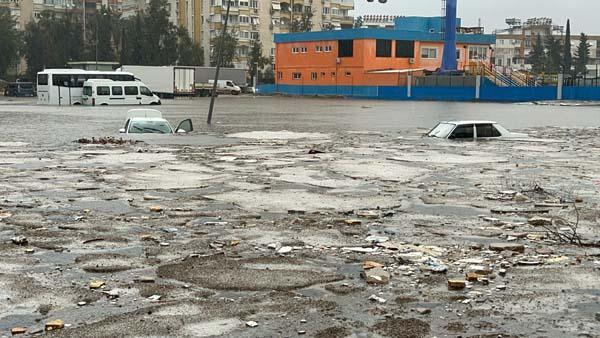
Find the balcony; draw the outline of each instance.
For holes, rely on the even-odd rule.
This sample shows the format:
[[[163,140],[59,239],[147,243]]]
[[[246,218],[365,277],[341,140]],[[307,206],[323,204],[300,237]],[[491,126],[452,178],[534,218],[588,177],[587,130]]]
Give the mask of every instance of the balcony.
[[[332,5],[333,4],[336,4],[340,6],[340,8],[349,9],[354,9],[354,0],[331,0]]]

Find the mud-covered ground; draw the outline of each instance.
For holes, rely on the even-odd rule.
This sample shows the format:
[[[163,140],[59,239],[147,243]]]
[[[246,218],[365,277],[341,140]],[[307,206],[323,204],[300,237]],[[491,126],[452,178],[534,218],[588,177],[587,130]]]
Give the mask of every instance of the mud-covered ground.
[[[344,337],[596,337],[600,331],[600,194],[600,141],[598,128],[521,128],[533,137],[528,141],[451,142],[421,138],[423,128],[385,126],[382,120],[365,124],[348,122],[311,128],[308,121],[296,128],[284,119],[279,128],[273,115],[264,129],[253,123],[255,117],[232,121],[185,136],[165,136],[115,144],[84,144],[72,142],[81,137],[113,136],[124,120],[124,109],[107,109],[107,118],[96,116],[85,117],[78,111],[16,104],[0,109],[3,128],[0,141],[0,336],[11,336],[11,329],[22,327],[29,333],[57,337]],[[328,100],[302,100],[291,109],[315,111]],[[53,127],[63,118],[66,126],[31,134],[33,120],[41,130],[45,117]],[[345,102],[341,105],[359,105],[354,109],[376,110],[379,103]],[[45,333],[45,325],[60,320],[65,327]],[[563,243],[566,237],[572,238],[575,225],[581,244]],[[246,105],[228,108],[243,117]],[[318,115],[306,116],[319,126]],[[7,130],[8,120],[18,125]],[[167,113],[177,108],[165,106]]]

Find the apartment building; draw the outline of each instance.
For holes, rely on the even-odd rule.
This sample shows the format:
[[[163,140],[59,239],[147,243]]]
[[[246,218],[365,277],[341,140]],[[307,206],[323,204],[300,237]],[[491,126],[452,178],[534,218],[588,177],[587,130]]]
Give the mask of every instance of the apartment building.
[[[528,59],[539,34],[544,42],[547,36],[551,35],[557,38],[564,39],[564,26],[557,25],[549,18],[531,18],[524,21],[516,18],[509,18],[505,20],[508,28],[495,31],[496,37],[496,43],[494,47],[495,65],[515,69],[530,69],[531,65]],[[588,36],[590,47],[590,65],[596,65],[600,60],[600,36],[593,36]],[[572,32],[572,54],[574,55],[579,43],[579,38],[580,33]]]
[[[348,28],[353,26],[354,18],[349,14],[354,8],[354,0],[232,0],[228,22],[228,30],[233,31],[239,41],[237,53],[237,58],[234,63],[237,68],[246,68],[252,43],[258,37],[262,43],[265,56],[275,58],[275,45],[273,41],[274,34],[289,33],[292,21],[299,19],[306,13],[312,13],[312,31]],[[173,23],[187,28],[194,40],[204,47],[207,64],[213,48],[212,41],[221,31],[224,22],[227,5],[227,0],[168,0],[171,19]]]

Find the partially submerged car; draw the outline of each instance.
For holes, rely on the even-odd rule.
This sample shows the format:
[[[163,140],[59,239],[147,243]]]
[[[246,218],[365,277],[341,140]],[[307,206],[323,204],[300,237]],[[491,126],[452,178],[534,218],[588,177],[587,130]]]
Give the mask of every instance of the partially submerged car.
[[[511,132],[496,122],[492,121],[445,121],[440,123],[429,132],[426,136],[447,139],[510,139],[525,138],[529,136],[526,134]]]
[[[119,133],[134,134],[150,133],[155,134],[178,134],[187,133],[193,131],[193,125],[191,119],[187,119],[179,123],[176,129],[173,129],[167,120],[162,117],[162,113],[160,111],[153,109],[132,109],[127,112],[127,120],[124,128],[119,129]]]

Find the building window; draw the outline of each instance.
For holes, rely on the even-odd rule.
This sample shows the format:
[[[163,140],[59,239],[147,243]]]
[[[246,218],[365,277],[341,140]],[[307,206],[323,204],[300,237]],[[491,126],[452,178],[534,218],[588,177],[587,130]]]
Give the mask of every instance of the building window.
[[[298,80],[301,79],[302,75],[301,73],[293,73],[293,78],[294,80]]]
[[[406,40],[396,40],[396,57],[399,58],[414,58],[414,47],[415,43],[414,41]]]
[[[338,43],[338,57],[353,57],[353,40],[339,40]]]
[[[329,14],[330,10],[330,8],[328,7],[323,7],[323,14],[325,15]]]
[[[312,72],[311,75],[311,80],[316,81],[317,79],[317,72]]]
[[[321,72],[321,77],[325,77],[326,75],[326,73],[325,72]]]
[[[316,52],[318,53],[323,52],[323,46],[316,46],[315,49]]]
[[[483,60],[487,59],[487,47],[483,46],[470,46],[469,49],[469,59],[472,60]]]
[[[376,57],[391,57],[392,55],[392,40],[387,40],[377,39],[376,42]]]
[[[277,72],[277,76],[279,80],[283,79],[283,72]]]
[[[292,53],[296,54],[300,52],[300,48],[298,47],[292,47]]]
[[[332,50],[332,46],[330,45],[328,45],[324,47],[324,51],[327,52],[331,52]]]
[[[350,72],[345,72],[345,76],[348,77],[352,76],[352,73]]]
[[[333,77],[336,77],[336,72],[331,72],[331,76]]]
[[[301,47],[300,49],[300,53],[307,53],[307,47]]]
[[[246,24],[250,22],[250,17],[246,16],[239,16],[238,19],[239,19],[239,23]]]
[[[426,59],[437,59],[437,48],[434,48],[424,47],[422,48],[421,49],[421,58]]]

